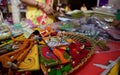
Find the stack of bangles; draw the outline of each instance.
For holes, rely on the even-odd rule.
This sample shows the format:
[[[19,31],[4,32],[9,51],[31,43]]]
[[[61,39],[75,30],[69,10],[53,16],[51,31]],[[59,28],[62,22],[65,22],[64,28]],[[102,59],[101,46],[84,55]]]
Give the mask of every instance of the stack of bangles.
[[[47,6],[43,3],[41,3],[37,1],[35,3],[36,8],[37,7],[41,6],[39,7],[43,9]]]

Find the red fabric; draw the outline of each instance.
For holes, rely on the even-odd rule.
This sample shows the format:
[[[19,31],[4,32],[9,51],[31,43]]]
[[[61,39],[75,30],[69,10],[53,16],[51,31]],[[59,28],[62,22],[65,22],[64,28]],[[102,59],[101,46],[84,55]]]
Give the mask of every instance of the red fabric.
[[[50,3],[49,2],[49,0],[46,0],[46,4]]]
[[[94,63],[97,64],[103,64],[103,65],[107,64],[109,60],[115,60],[119,55],[120,57],[120,51],[115,51],[113,52],[103,53],[95,54],[91,57],[93,58],[91,58],[86,62],[88,63],[85,63],[82,67],[75,71],[71,74],[69,75],[100,75],[101,72],[104,71],[104,70],[100,68],[93,65]]]
[[[44,46],[41,48],[42,52],[42,56],[47,59],[51,59],[52,57],[53,60],[57,60],[57,57],[52,53],[53,52],[49,50],[49,47],[45,46]]]
[[[69,75],[100,75],[100,73],[101,73],[105,70],[103,69],[102,69],[93,65],[94,64],[99,64],[108,65],[106,64],[110,61],[108,60],[114,60],[120,56],[120,42],[118,42],[108,41],[108,44],[106,44],[110,47],[110,51],[101,51],[98,53],[93,54],[93,56],[81,67]]]
[[[37,19],[38,23],[40,23],[42,19],[43,16],[39,16]]]
[[[42,21],[42,25],[45,25],[45,21]]]

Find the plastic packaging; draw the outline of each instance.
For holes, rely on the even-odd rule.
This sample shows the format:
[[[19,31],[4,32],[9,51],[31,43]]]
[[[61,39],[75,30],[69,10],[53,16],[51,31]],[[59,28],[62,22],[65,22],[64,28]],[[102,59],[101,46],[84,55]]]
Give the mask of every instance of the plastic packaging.
[[[13,22],[15,23],[19,23],[20,21],[20,9],[18,8],[19,2],[18,0],[11,0],[12,8],[12,12]]]
[[[8,38],[10,38],[11,34],[11,33],[8,27],[4,25],[0,25],[0,40],[4,40]]]

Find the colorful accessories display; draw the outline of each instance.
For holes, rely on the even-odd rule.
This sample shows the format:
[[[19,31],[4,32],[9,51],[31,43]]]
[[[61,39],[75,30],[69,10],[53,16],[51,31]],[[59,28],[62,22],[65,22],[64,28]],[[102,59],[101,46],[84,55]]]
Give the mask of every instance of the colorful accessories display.
[[[0,57],[0,61],[2,65],[4,68],[8,68],[8,74],[12,74],[12,72],[15,73],[16,71],[19,72],[30,71],[37,70],[41,69],[42,70],[44,74],[52,75],[58,74],[62,75],[63,74],[68,74],[72,72],[82,65],[90,58],[94,51],[94,45],[92,41],[87,37],[77,33],[61,31],[51,25],[50,25],[37,30],[37,29],[28,37],[30,38],[16,39],[12,38],[12,40],[17,42],[20,43],[19,46],[17,44],[11,45],[18,49],[16,49],[12,51],[1,55]],[[3,57],[4,59],[4,60],[2,59]],[[55,72],[53,71],[57,71]],[[54,74],[52,73],[54,72]],[[13,67],[15,68],[12,68]]]

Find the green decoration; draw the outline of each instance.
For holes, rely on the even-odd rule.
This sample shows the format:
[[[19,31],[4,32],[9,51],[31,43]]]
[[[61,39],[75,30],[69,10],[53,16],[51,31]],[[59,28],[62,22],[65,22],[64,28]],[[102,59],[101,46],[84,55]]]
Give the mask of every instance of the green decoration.
[[[71,50],[69,49],[71,48],[66,48],[67,51]]]
[[[71,64],[67,64],[65,67],[64,66],[62,70],[65,72],[69,72],[72,68]]]
[[[50,72],[48,72],[48,75],[56,75],[57,70],[54,68],[53,69],[52,68]]]
[[[14,50],[11,48],[8,49],[9,53],[10,52]]]
[[[57,69],[56,75],[62,75],[62,73],[61,69]]]

